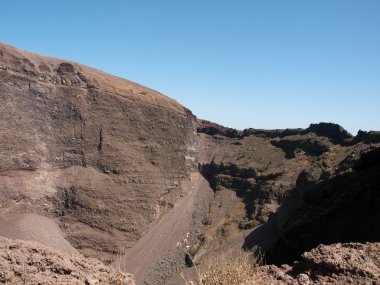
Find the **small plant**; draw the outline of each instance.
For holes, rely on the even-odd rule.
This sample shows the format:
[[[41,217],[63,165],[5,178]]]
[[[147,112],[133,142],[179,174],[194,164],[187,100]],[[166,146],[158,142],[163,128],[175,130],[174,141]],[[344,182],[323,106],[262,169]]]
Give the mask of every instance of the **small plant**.
[[[177,247],[185,253],[187,258],[191,261],[193,267],[195,268],[197,279],[193,281],[186,280],[183,275],[181,275],[187,285],[250,285],[254,284],[258,277],[255,273],[254,269],[258,264],[262,264],[263,258],[261,255],[253,259],[251,254],[247,253],[225,261],[218,261],[211,265],[209,270],[201,272],[195,263],[191,251],[192,247],[189,243],[190,234],[188,233],[182,242],[177,242]]]
[[[212,220],[210,214],[207,214],[203,220],[202,223],[204,226],[208,226],[212,224]]]
[[[177,242],[176,247],[177,245],[177,248],[185,253],[185,262],[188,267],[194,267],[196,273],[197,279],[199,279],[201,275],[199,270],[193,258],[192,252],[193,250],[191,246],[189,241],[190,237],[190,233],[187,233],[185,238],[180,242]],[[181,277],[185,280],[186,284],[191,285],[195,285],[198,283],[195,283],[191,281],[186,280],[186,279],[182,274]],[[200,283],[198,284],[203,285],[204,284]]]
[[[300,154],[304,152],[302,148],[298,148],[298,147],[293,151],[296,153]]]
[[[265,166],[261,167],[260,166],[257,170],[258,173],[262,173],[270,169],[270,168],[272,164],[271,160],[270,162],[268,162]]]
[[[189,241],[190,235],[190,233],[187,233],[185,238],[180,242],[177,242],[176,246],[180,249],[185,253],[185,259],[186,265],[189,267],[191,267],[196,264],[195,263],[193,259],[192,251],[193,251]]]
[[[264,159],[260,156],[256,157],[255,158],[256,162],[261,163],[263,160]]]
[[[222,228],[218,230],[218,231],[223,238],[227,238],[229,235],[229,231],[227,227],[225,226],[222,227]]]
[[[123,269],[125,266],[125,262],[122,257],[124,256],[120,252],[117,256],[115,263],[115,270],[112,276],[111,277],[110,284],[115,285],[135,285],[135,281],[133,276],[123,271]]]

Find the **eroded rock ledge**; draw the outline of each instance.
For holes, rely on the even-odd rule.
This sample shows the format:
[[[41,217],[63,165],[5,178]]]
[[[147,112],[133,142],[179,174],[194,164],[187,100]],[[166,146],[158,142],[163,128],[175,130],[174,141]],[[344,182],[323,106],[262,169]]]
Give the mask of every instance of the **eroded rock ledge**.
[[[259,284],[311,284],[315,285],[334,284],[338,285],[345,284],[379,284],[380,280],[380,243],[348,243],[342,244],[338,243],[329,246],[321,245],[314,249],[303,254],[300,260],[296,262],[291,266],[284,266],[280,267],[272,266],[265,266],[257,268],[259,279]],[[296,282],[299,277],[301,273],[309,282],[301,283]]]
[[[65,254],[35,242],[16,241],[0,237],[0,284],[22,284],[26,285],[39,284],[53,285],[58,284],[83,285],[107,284],[112,285],[122,284],[129,285],[136,285],[132,275],[104,265],[100,261],[90,258],[86,258],[82,255],[78,254]]]

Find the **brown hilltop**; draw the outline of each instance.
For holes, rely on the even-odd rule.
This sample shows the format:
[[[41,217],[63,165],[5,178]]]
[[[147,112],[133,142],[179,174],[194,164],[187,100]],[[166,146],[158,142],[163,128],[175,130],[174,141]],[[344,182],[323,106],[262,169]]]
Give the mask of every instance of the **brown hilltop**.
[[[0,69],[5,70],[13,74],[32,78],[42,83],[50,83],[58,85],[73,86],[85,88],[96,89],[100,91],[122,96],[131,100],[141,101],[151,105],[170,109],[184,115],[186,112],[184,108],[174,100],[156,91],[128,80],[105,73],[99,70],[88,67],[74,62],[40,55],[26,51],[21,50],[5,44],[0,43]]]

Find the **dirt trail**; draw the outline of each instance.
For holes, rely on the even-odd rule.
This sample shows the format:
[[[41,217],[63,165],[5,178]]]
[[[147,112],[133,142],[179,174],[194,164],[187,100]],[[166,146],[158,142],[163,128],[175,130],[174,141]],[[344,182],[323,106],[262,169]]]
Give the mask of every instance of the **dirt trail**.
[[[204,202],[212,193],[208,183],[200,173],[191,173],[190,179],[186,180],[183,184],[183,188],[187,194],[179,200],[173,208],[165,215],[136,243],[134,247],[130,248],[124,256],[112,265],[134,274],[137,284],[158,284],[178,271],[182,254],[180,250],[176,247],[176,243],[184,238],[188,232],[194,232],[193,223],[197,213],[204,211]]]

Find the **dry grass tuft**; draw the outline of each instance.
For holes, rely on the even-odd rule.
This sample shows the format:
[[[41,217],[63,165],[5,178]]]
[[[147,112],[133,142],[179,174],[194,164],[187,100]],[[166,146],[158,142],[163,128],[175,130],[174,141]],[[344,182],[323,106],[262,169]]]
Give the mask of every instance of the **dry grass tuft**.
[[[115,285],[135,285],[135,281],[132,275],[131,274],[127,274],[124,272],[117,270],[111,279],[110,284]]]
[[[115,271],[111,278],[111,282],[110,285],[135,285],[134,275],[124,272],[123,269],[125,266],[125,261],[124,263],[122,256],[125,254],[119,253],[117,256],[115,263]]]
[[[216,263],[207,271],[201,274],[196,282],[189,282],[188,285],[250,285],[255,284],[256,275],[254,269],[256,267],[256,263],[252,262],[247,255],[242,255],[233,259]]]

